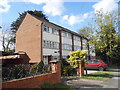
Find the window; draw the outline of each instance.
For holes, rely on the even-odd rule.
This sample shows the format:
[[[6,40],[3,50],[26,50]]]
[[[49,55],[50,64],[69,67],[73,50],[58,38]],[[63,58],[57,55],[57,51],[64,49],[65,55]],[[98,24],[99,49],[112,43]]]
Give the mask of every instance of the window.
[[[54,34],[58,35],[58,30],[57,30],[53,28],[52,29],[52,34]]]
[[[46,47],[46,42],[47,41],[43,40],[43,47]]]
[[[87,40],[83,39],[82,42],[84,45],[87,45]]]
[[[63,37],[67,37],[67,32],[63,31],[62,34]]]
[[[92,61],[88,61],[88,64],[92,64]]]
[[[93,63],[96,64],[98,64],[101,63],[95,60]]]
[[[75,50],[80,50],[82,48],[79,46],[74,46],[74,50],[77,51]]]
[[[52,48],[53,48],[51,40],[49,43],[51,49]]]
[[[49,41],[46,41],[46,45],[49,49],[49,46],[50,48]]]
[[[76,36],[74,36],[74,40],[80,41],[80,37]]]
[[[43,40],[43,47],[46,48],[50,48],[59,49],[59,44],[60,43],[51,41]]]
[[[72,36],[71,33],[68,33],[68,38],[70,38],[71,40]]]
[[[65,50],[72,50],[72,45],[66,44],[62,44],[62,49]]]
[[[83,50],[88,50],[88,47],[85,45],[83,45]]]
[[[44,30],[45,32],[49,32],[49,27],[48,27],[44,25],[43,31]]]

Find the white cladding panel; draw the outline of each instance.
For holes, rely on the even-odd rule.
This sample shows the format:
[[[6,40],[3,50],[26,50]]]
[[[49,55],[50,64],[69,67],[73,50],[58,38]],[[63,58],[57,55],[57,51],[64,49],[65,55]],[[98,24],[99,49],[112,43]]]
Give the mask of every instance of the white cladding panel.
[[[59,35],[52,34],[47,32],[43,31],[43,40],[47,40],[52,41],[59,42]]]
[[[62,50],[62,56],[66,56],[69,55],[70,51],[71,52],[73,51]]]
[[[46,55],[59,56],[59,53],[55,53],[56,50],[58,52],[60,50],[55,49],[51,49],[43,48],[43,56]]]
[[[72,45],[72,39],[66,38],[67,37],[62,37],[62,44],[68,44]]]

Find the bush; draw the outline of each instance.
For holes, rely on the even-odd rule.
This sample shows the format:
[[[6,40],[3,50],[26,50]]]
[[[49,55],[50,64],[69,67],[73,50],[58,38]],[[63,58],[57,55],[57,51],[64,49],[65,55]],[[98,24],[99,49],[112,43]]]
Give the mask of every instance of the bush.
[[[44,70],[42,71],[47,73],[51,71],[51,66],[49,65],[45,65],[43,69]]]
[[[36,64],[34,64],[31,68],[31,73],[39,73],[37,72],[41,73],[43,72],[43,70],[44,64],[42,60],[40,63]]]
[[[24,64],[19,64],[21,65],[15,65],[14,69],[13,67],[13,72],[12,73],[14,74],[12,74],[15,79],[26,77],[29,73],[29,69],[27,68],[26,67]]]
[[[64,59],[62,59],[61,62],[61,74],[64,76],[73,76],[77,74],[75,73],[77,73],[75,68],[71,67],[69,63]]]
[[[2,70],[2,77],[3,81],[5,81],[15,79],[22,78],[28,76],[29,76],[29,68],[28,68],[23,64],[18,64],[20,65],[16,65],[13,67],[9,68],[3,67]]]
[[[16,65],[12,67],[7,68],[9,67],[3,67],[2,70],[2,77],[3,81],[6,81],[16,79],[22,78],[26,77],[40,74],[48,72],[50,72],[51,68],[50,69],[50,65],[46,65],[45,67],[43,62],[39,62],[41,63],[35,64],[31,67],[29,67],[23,64]]]
[[[3,67],[2,70],[2,77],[3,81],[8,80],[10,80],[10,75],[9,77],[10,73],[10,68],[7,68]]]
[[[32,73],[36,73],[37,71],[37,64],[34,64],[31,68],[30,72]]]

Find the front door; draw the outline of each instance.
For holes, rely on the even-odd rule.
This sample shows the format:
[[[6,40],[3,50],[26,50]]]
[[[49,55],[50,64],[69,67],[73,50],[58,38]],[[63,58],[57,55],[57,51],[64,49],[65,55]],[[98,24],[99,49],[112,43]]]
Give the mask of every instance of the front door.
[[[52,56],[50,56],[52,55],[48,56],[48,64],[50,64],[51,59],[52,61]]]

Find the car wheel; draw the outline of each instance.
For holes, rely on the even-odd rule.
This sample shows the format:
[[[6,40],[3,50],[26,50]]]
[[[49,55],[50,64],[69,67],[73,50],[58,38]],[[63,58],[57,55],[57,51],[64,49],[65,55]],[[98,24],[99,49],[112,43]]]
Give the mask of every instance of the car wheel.
[[[105,69],[102,67],[97,68],[100,70],[98,71],[103,71]]]

